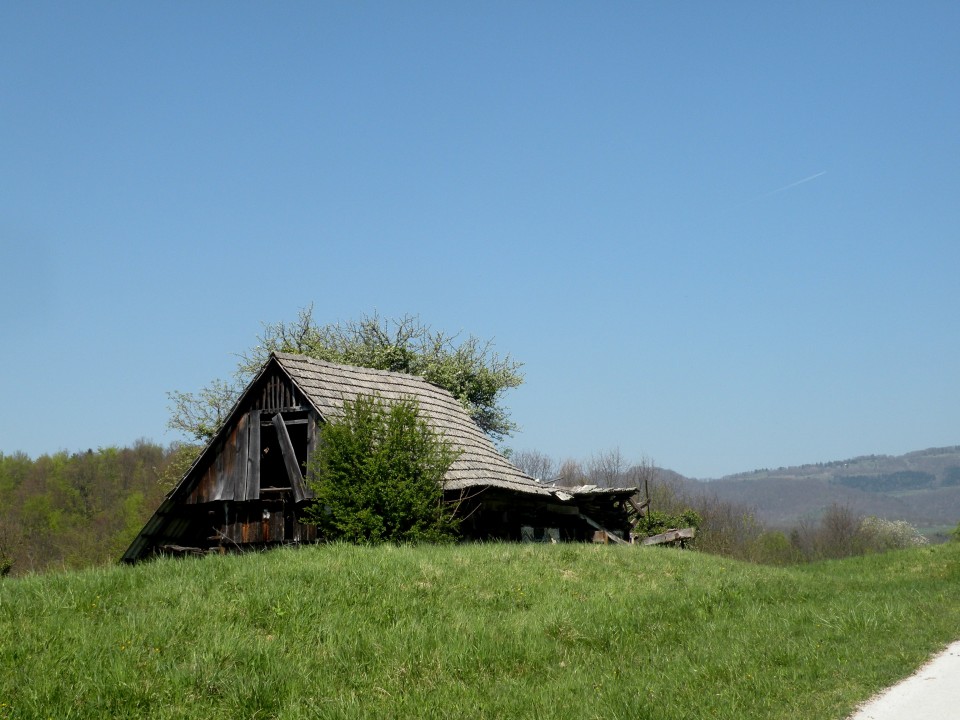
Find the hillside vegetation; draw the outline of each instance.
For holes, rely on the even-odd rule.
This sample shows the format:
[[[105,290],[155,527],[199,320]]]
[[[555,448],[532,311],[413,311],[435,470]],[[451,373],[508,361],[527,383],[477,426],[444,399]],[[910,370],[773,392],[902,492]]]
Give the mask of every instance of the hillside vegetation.
[[[0,454],[0,576],[6,568],[17,574],[54,568],[77,568],[116,561],[148,519],[196,452],[188,446],[164,447],[140,440],[131,447],[110,447],[76,453],[60,452],[32,459],[23,453]]]
[[[790,718],[837,720],[874,692],[913,670],[931,653],[955,638],[960,624],[960,544],[954,544],[788,568],[761,567],[697,553],[663,549],[583,545],[316,546],[250,555],[178,560],[0,580],[0,718],[471,718]]]
[[[900,456],[871,455],[839,461],[773,469],[762,469],[705,482],[685,480],[684,485],[689,489],[710,493],[722,500],[752,506],[760,520],[779,527],[792,526],[817,517],[833,504],[847,506],[858,514],[904,520],[923,528],[954,526],[960,519],[960,446],[917,451]]]
[[[650,487],[654,510],[678,514],[691,506],[703,517],[696,546],[706,552],[777,564],[828,556],[832,553],[804,552],[802,538],[826,521],[833,507],[840,507],[858,517],[870,515],[913,523],[931,537],[944,539],[960,519],[960,448],[939,448],[897,457],[873,456],[823,464],[757,471],[710,482],[693,481],[648,463],[631,467],[618,451],[599,454],[581,468],[567,461],[559,470],[573,483]],[[195,456],[197,448],[187,445],[162,446],[142,440],[130,447],[110,447],[75,453],[60,452],[32,459],[23,453],[0,454],[0,576],[8,569],[13,576],[54,569],[79,568],[115,562]],[[554,463],[540,453],[519,452],[512,458],[532,475],[554,477]]]

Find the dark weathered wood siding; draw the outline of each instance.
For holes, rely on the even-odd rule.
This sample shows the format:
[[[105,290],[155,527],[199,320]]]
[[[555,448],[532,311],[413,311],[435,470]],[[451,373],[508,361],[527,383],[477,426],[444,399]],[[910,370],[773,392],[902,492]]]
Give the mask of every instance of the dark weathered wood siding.
[[[231,500],[242,501],[259,497],[260,432],[259,411],[254,411],[240,416],[239,421],[225,433],[212,455],[208,455],[206,467],[194,469],[201,476],[193,490],[183,501],[188,504],[193,504]]]
[[[232,502],[227,509],[219,540],[226,544],[240,545],[301,542],[311,542],[316,540],[316,527],[302,523],[294,506],[289,504],[248,502],[241,505]]]
[[[274,543],[311,542],[316,539],[316,527],[301,522],[303,507],[311,497],[306,470],[308,459],[316,447],[318,426],[322,419],[287,377],[278,373],[264,377],[248,396],[248,403],[235,414],[232,423],[221,431],[216,442],[192,471],[192,490],[181,499],[182,504],[195,508],[192,512],[184,512],[185,523],[180,530],[178,543],[196,547],[265,545]]]
[[[319,418],[288,378],[273,375],[262,379],[262,387],[254,394],[252,406],[222,433],[212,453],[207,453],[204,463],[193,470],[199,477],[192,491],[183,499],[188,505],[224,501],[244,501],[260,499],[261,486],[288,487],[294,492],[296,501],[301,502],[310,496],[305,488],[303,466],[316,446],[317,427]],[[295,416],[294,423],[305,424],[305,435],[298,434],[299,441],[292,457],[289,453],[292,445],[284,446],[290,439],[290,432],[283,423],[273,419],[279,415],[282,421]],[[286,460],[284,477],[273,462],[276,457]]]

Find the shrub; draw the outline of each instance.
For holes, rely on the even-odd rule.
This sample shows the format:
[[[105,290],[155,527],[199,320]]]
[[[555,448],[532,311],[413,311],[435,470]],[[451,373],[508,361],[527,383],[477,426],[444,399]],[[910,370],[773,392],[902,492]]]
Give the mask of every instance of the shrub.
[[[824,558],[842,558],[864,553],[862,539],[859,532],[861,520],[850,507],[833,503],[824,513],[820,522],[820,531],[818,537],[818,551],[820,556]]]
[[[635,534],[648,537],[659,534],[671,529],[676,529],[692,527],[697,528],[702,523],[702,519],[697,512],[691,509],[686,509],[676,514],[660,511],[650,511],[640,519],[634,529]]]
[[[893,521],[872,516],[863,519],[860,525],[860,534],[865,545],[869,550],[880,552],[895,549],[903,549],[925,545],[929,542],[919,531],[906,521]]]
[[[458,522],[449,506],[444,503],[441,483],[456,455],[447,441],[432,431],[420,414],[417,402],[409,398],[388,404],[378,397],[360,396],[353,402],[345,402],[342,420],[326,424],[321,430],[317,451],[311,461],[312,486],[316,499],[306,515],[326,539],[365,543],[439,541],[455,536]]]
[[[791,532],[791,542],[800,558],[805,561],[840,558],[914,547],[925,545],[929,542],[920,532],[906,521],[894,521],[872,516],[860,519],[846,506],[834,505],[827,509],[818,524],[807,519]]]

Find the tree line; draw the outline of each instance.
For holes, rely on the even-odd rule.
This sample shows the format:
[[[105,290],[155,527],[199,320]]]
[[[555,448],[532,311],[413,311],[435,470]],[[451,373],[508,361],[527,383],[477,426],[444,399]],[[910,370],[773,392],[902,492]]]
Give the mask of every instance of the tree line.
[[[77,568],[115,562],[195,457],[199,447],[176,443],[166,447],[142,439],[130,447],[110,447],[73,453],[63,451],[32,458],[23,453],[0,454],[0,573],[22,574],[56,569]],[[925,543],[925,538],[906,522],[859,516],[846,507],[833,505],[818,516],[787,530],[766,527],[747,506],[719,499],[661,469],[648,459],[631,462],[617,449],[600,452],[585,460],[556,461],[539,451],[511,452],[511,461],[527,473],[542,480],[568,486],[587,484],[638,487],[642,499],[649,496],[651,521],[643,526],[652,533],[675,521],[697,524],[698,536],[693,546],[701,551],[754,562],[783,565],[909,547]]]
[[[110,447],[71,453],[64,451],[32,458],[24,453],[0,454],[0,574],[21,574],[59,568],[76,568],[113,562],[121,555],[177,480],[186,463],[196,455],[196,447],[175,444],[165,447],[142,439],[130,447]]]
[[[649,457],[632,462],[617,448],[593,454],[586,460],[567,459],[559,461],[537,450],[522,450],[511,453],[511,461],[530,476],[561,486],[592,484],[604,487],[637,487],[643,501],[649,498],[648,519],[637,527],[647,535],[659,532],[672,523],[694,525],[698,534],[692,547],[705,552],[763,564],[784,565],[839,558],[918,546],[929,542],[921,533],[907,522],[859,515],[845,505],[833,504],[823,509],[819,516],[808,518],[789,529],[767,527],[748,505],[721,499],[700,483],[690,482],[671,472],[657,467]],[[953,538],[960,540],[959,524]]]

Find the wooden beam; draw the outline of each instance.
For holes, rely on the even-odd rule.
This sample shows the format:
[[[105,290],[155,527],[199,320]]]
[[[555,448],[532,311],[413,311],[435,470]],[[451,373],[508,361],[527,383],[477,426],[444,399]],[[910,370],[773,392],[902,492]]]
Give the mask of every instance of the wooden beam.
[[[616,543],[628,545],[629,543],[614,534],[581,512],[579,516],[590,525],[596,529],[605,533],[609,539]]]
[[[258,421],[258,411],[254,411],[249,414],[249,419],[247,425],[246,452],[239,469],[237,491],[234,495],[234,500],[254,500],[259,499],[260,491],[260,468],[261,438],[260,425]]]
[[[631,495],[628,499],[629,504],[633,507],[636,512],[641,513],[649,506],[650,500],[648,499],[643,502],[638,504]]]
[[[235,430],[231,435],[234,441],[233,447],[228,447],[226,443],[221,451],[221,456],[227,452],[232,452],[234,456],[231,471],[227,477],[223,491],[216,495],[215,500],[224,500],[245,499],[246,485],[246,475],[248,471],[248,461],[250,449],[249,444],[249,425],[252,416],[248,413],[240,417]]]
[[[272,421],[276,430],[287,473],[291,482],[295,502],[299,503],[307,499],[308,495],[304,483],[302,474],[291,439],[281,414],[277,412]]]
[[[189,547],[172,544],[158,545],[158,549],[172,552],[196,554],[201,555],[207,552],[204,548]]]
[[[653,545],[681,541],[694,538],[696,533],[695,528],[691,527],[690,528],[667,530],[669,531],[645,538],[641,542],[642,545]]]

